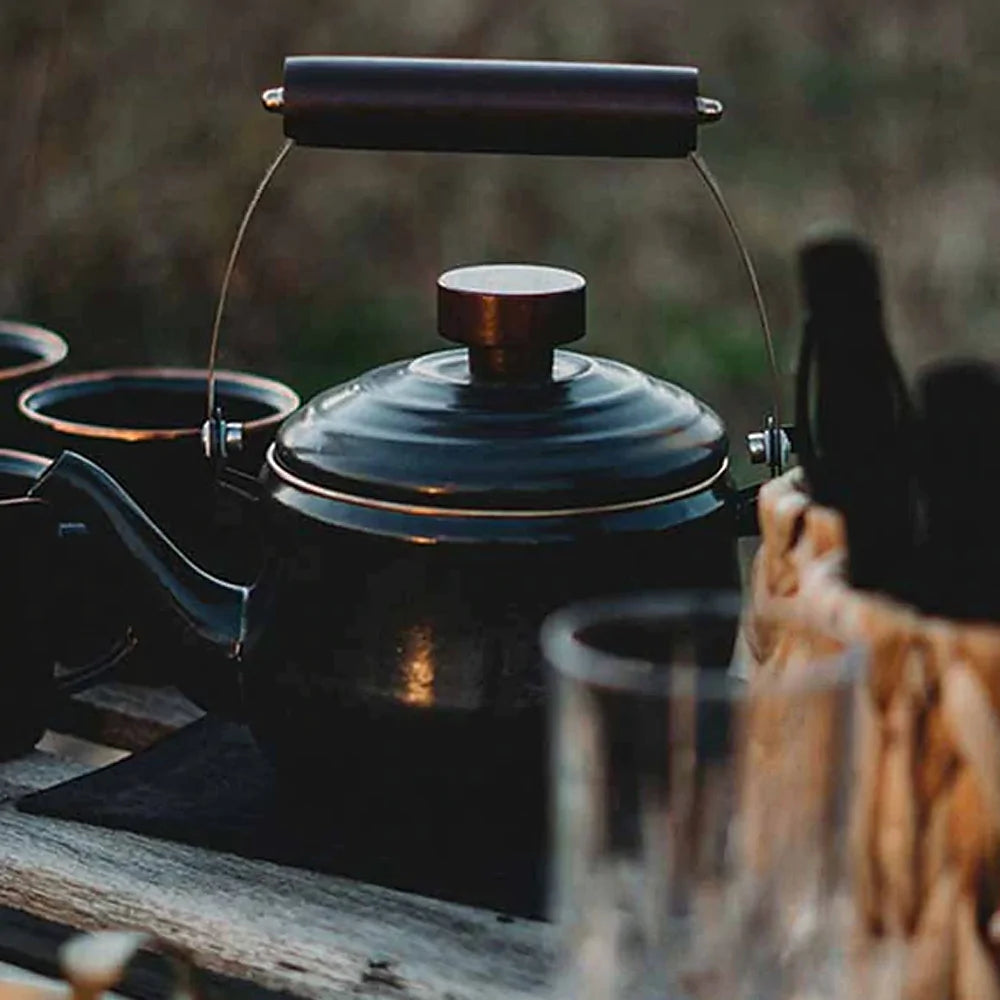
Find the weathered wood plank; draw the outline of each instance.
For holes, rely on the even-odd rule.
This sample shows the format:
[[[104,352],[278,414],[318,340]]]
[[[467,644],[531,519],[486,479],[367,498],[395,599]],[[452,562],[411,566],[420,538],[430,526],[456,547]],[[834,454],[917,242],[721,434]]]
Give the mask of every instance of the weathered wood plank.
[[[92,688],[78,694],[61,705],[50,727],[55,731],[80,736],[105,745],[133,751],[143,749],[168,734],[201,717],[204,713],[174,688],[158,688],[120,683],[111,683]]]
[[[546,993],[552,964],[552,929],[545,924],[505,918],[486,912],[341,879],[85,825],[20,814],[9,805],[0,807],[0,904],[80,928],[133,927],[151,931],[189,950],[202,967],[316,1000],[348,996],[393,996],[403,1000],[511,1000]]]
[[[156,933],[189,950],[200,967],[277,991],[318,998],[391,995],[402,1000],[510,1000],[546,993],[552,958],[551,927],[340,879],[116,831],[20,814],[9,805],[0,807],[0,904],[77,928],[137,927]],[[87,772],[87,765],[39,751],[0,766],[0,798],[26,794]]]

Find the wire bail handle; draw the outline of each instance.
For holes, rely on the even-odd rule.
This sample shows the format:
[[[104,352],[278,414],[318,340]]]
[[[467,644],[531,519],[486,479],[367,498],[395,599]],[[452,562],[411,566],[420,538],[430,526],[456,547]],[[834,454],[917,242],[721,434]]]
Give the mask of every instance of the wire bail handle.
[[[772,409],[761,430],[747,437],[752,462],[766,461],[773,476],[784,469],[790,449],[788,436],[780,425],[779,380],[769,325],[752,263],[718,186],[697,154],[698,128],[722,119],[722,102],[698,94],[698,71],[695,67],[573,62],[376,57],[312,56],[285,59],[283,86],[262,93],[264,109],[282,115],[285,142],[254,194],[236,237],[223,282],[210,347],[206,420],[201,431],[205,455],[219,468],[241,445],[241,425],[227,422],[214,394],[214,374],[225,294],[251,213],[292,145],[349,149],[512,153],[542,155],[690,159],[709,188],[732,233],[750,281],[764,336],[772,382]]]

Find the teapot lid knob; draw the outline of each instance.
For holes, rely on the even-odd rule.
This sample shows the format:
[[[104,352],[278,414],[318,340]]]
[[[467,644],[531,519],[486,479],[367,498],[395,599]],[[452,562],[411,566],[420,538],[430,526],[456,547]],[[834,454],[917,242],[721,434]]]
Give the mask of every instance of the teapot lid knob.
[[[463,267],[444,272],[438,280],[438,331],[443,338],[469,346],[469,370],[475,380],[505,382],[520,381],[547,381],[551,377],[554,346],[578,339],[585,334],[585,279],[576,272],[548,266],[519,264],[494,264]]]

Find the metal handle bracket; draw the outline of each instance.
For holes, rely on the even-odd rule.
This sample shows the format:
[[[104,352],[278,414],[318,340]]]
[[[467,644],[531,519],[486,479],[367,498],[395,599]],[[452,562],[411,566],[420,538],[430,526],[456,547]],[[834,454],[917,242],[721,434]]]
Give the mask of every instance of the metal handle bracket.
[[[763,430],[747,434],[746,443],[750,459],[753,464],[768,464],[769,474],[773,478],[783,473],[787,467],[791,456],[794,451],[794,427],[790,425],[778,426],[773,415],[769,414],[765,419]]]
[[[218,468],[224,465],[226,458],[241,451],[243,447],[243,424],[239,422],[226,422],[220,405],[216,405],[212,416],[203,423],[201,429],[201,439],[204,455]]]

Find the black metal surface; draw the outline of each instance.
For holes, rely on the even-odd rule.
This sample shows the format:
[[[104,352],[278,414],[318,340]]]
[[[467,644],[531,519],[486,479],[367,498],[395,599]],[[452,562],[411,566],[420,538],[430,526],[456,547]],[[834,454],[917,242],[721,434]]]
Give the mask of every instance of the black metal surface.
[[[278,468],[321,489],[433,508],[526,510],[571,508],[653,498],[684,490],[717,476],[724,466],[729,444],[720,418],[686,391],[616,361],[557,350],[551,382],[490,383],[471,377],[465,350],[442,352],[385,366],[320,394],[286,422],[276,440],[274,459]],[[305,507],[307,497],[292,497],[285,480],[269,471],[269,481],[280,502]],[[315,517],[317,494],[307,498]],[[327,502],[332,521],[337,500]],[[413,535],[422,533],[412,517]]]
[[[698,70],[690,67],[483,60],[324,56],[286,58],[283,78],[285,135],[302,145],[366,149],[524,153],[586,156],[683,157],[696,148],[698,122]]]
[[[544,616],[565,601],[634,589],[737,585],[733,503],[725,488],[705,490],[686,500],[625,513],[545,520],[545,528],[519,518],[492,528],[514,534],[458,540],[336,526],[274,504],[268,505],[268,561],[245,601],[243,589],[215,580],[178,555],[108,479],[83,460],[64,455],[39,483],[35,493],[46,498],[71,485],[84,491],[135,564],[128,599],[150,612],[148,636],[181,666],[180,686],[202,701],[201,686],[230,679],[245,701],[229,710],[243,711],[264,743],[281,759],[313,758],[348,781],[358,753],[379,758],[385,766],[441,771],[460,784],[457,770],[468,764],[467,780],[545,770],[541,749],[543,687],[536,633]],[[435,529],[417,515],[410,533]]]
[[[192,572],[190,561],[137,504],[133,499],[119,489],[115,480],[98,465],[72,452],[63,452],[38,479],[31,489],[32,497],[51,497],[50,480],[88,500],[91,505],[87,519],[96,534],[102,528],[109,528],[134,563],[157,568],[157,580],[162,588],[161,598],[182,617],[187,625],[203,634],[207,641],[220,645],[227,651],[241,643],[245,614],[243,605],[247,588],[223,582],[203,572]],[[122,607],[139,614],[138,627],[142,630],[142,614],[135,601],[126,597]]]
[[[343,523],[344,497],[406,505],[407,535],[437,538],[439,532],[421,528],[421,515],[441,510],[557,511],[640,501],[662,504],[676,493],[701,490],[724,472],[729,447],[721,419],[704,404],[679,387],[615,361],[553,348],[584,333],[584,278],[562,269],[524,265],[498,265],[449,271],[438,281],[439,332],[470,349],[439,352],[383,366],[319,394],[285,422],[277,436],[264,483],[279,503],[330,523]],[[490,523],[480,518],[479,539],[498,537]],[[464,526],[462,538],[475,537],[476,528]]]
[[[554,512],[552,516],[519,516],[518,511],[484,518],[451,514],[448,510],[429,507],[390,509],[316,496],[305,490],[287,486],[266,474],[260,489],[270,491],[274,505],[265,502],[263,510],[278,506],[316,523],[358,531],[375,536],[392,537],[415,544],[436,544],[531,545],[569,543],[577,540],[620,534],[648,532],[666,532],[718,512],[732,503],[734,496],[730,480],[725,474],[709,485],[672,500],[658,500],[583,514]],[[720,519],[719,528],[731,534],[732,525]]]
[[[635,590],[738,585],[731,508],[718,496],[706,515],[657,531],[656,512],[646,512],[645,530],[615,531],[605,519],[561,538],[512,543],[443,543],[428,545],[329,527],[280,511],[272,528],[275,564],[262,578],[250,603],[251,614],[266,613],[267,627],[249,630],[243,681],[248,716],[257,736],[282,759],[322,762],[324,772],[347,782],[359,756],[397,773],[436,774],[456,788],[489,780],[503,782],[544,771],[545,682],[537,636],[544,616],[567,601]]]

